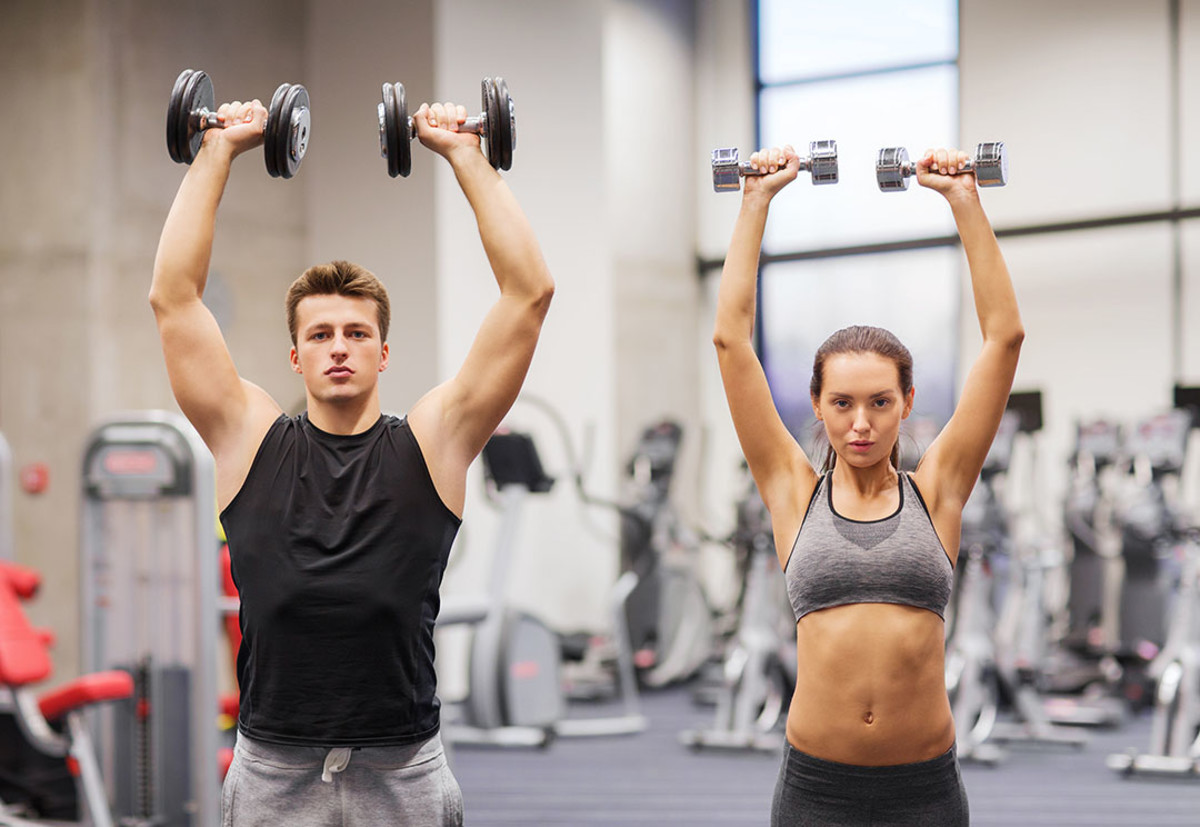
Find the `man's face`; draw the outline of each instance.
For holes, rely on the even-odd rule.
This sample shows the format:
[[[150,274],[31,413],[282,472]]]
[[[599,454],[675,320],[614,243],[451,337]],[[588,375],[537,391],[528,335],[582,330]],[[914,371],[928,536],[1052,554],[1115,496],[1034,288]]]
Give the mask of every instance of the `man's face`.
[[[314,399],[324,402],[350,401],[373,391],[377,385],[379,373],[387,368],[388,346],[380,340],[377,306],[371,299],[338,295],[316,295],[303,298],[297,306],[296,344],[291,353],[292,368],[304,377],[306,388]]]

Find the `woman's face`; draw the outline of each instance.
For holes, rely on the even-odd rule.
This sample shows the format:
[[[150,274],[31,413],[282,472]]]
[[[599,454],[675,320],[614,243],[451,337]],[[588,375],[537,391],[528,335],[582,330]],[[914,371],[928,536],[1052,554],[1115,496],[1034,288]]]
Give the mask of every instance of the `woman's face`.
[[[834,354],[825,360],[821,397],[812,399],[816,417],[824,423],[826,433],[839,461],[861,468],[868,468],[888,460],[898,437],[901,421],[911,413],[914,391],[905,394],[901,391],[898,367],[894,361],[874,352]]]

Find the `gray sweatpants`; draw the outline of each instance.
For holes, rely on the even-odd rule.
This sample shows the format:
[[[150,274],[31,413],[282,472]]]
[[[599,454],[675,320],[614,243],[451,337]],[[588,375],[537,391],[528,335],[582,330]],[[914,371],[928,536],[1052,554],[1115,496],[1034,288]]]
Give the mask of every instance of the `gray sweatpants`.
[[[463,802],[460,788],[448,766],[439,734],[420,744],[402,747],[369,747],[350,749],[332,749],[283,746],[256,741],[239,733],[231,765],[222,789],[223,827],[278,827],[371,827],[391,824],[400,827],[460,827],[463,822]]]

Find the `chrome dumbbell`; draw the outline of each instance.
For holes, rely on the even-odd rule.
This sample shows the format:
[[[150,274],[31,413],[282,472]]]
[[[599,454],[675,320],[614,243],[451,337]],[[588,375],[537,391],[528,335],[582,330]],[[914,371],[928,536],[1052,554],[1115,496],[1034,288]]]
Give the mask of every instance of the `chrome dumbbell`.
[[[985,142],[977,145],[974,157],[961,166],[956,174],[971,172],[975,174],[977,184],[983,187],[1006,186],[1008,175],[1008,161],[1004,142]],[[876,165],[877,184],[882,192],[907,190],[910,178],[916,176],[916,163],[910,160],[907,150],[901,147],[879,149]]]
[[[764,168],[753,169],[748,162],[740,162],[738,148],[722,148],[713,150],[711,162],[714,192],[739,191],[742,177],[751,176],[762,176],[768,174]],[[810,172],[813,185],[826,184],[834,184],[838,182],[838,158],[836,140],[822,140],[809,143],[809,156],[800,158],[800,170]]]

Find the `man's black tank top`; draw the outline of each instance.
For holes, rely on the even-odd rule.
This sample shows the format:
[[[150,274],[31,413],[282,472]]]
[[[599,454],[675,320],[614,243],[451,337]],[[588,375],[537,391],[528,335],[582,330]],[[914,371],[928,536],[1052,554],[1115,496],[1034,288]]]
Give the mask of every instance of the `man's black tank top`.
[[[278,418],[266,435],[242,487],[221,516],[230,548],[233,576],[241,598],[240,623],[243,635],[237,666],[240,694],[239,728],[246,736],[271,743],[304,746],[398,746],[423,741],[438,731],[440,703],[436,697],[433,632],[440,605],[439,589],[451,545],[461,522],[440,500],[417,442],[405,420],[385,415],[364,433],[337,436],[319,430],[304,415]]]

